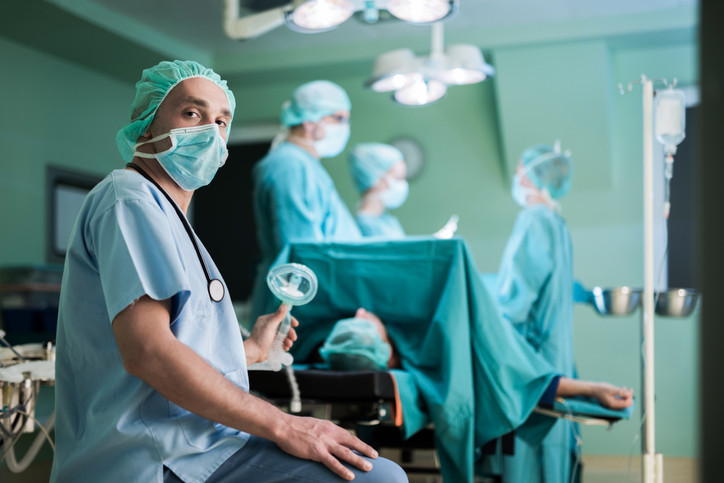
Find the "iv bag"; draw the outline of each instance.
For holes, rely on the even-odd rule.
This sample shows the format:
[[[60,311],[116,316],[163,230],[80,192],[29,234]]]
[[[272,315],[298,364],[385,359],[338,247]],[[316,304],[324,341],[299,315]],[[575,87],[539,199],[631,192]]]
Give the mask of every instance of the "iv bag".
[[[655,113],[655,130],[656,138],[660,143],[664,145],[666,154],[675,155],[677,145],[681,143],[685,137],[685,100],[683,91],[669,87],[670,88],[656,92]]]

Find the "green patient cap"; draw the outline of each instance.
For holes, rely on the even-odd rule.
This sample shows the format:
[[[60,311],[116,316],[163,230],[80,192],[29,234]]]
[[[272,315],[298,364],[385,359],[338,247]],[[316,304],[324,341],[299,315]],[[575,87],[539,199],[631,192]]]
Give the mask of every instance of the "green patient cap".
[[[378,370],[385,370],[391,353],[390,345],[383,341],[377,327],[369,320],[358,318],[349,318],[338,321],[325,341],[320,351],[321,356],[329,365],[331,369],[343,371]]]

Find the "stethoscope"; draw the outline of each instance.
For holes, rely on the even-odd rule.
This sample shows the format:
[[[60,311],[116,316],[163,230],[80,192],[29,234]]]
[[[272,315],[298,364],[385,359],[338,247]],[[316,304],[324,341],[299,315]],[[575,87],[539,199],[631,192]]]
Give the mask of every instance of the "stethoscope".
[[[127,163],[126,166],[135,170],[145,178],[155,185],[158,190],[164,195],[173,207],[176,213],[183,225],[193,245],[200,263],[203,269],[207,282],[209,295],[212,301],[219,302],[223,299],[225,292],[223,283],[218,279],[212,279],[201,253],[192,230],[186,218],[180,209],[167,192],[149,175],[141,168],[134,163]]]

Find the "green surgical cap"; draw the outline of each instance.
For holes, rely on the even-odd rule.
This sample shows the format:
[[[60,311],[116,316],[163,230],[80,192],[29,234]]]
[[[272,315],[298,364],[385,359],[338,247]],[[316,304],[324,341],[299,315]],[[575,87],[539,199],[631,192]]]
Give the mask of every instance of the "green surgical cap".
[[[558,145],[554,146],[541,144],[529,148],[524,151],[521,156],[521,162],[526,172],[527,177],[540,189],[544,189],[548,191],[552,199],[559,199],[566,195],[570,189],[573,169],[572,160],[569,153],[561,153]]]
[[[360,143],[353,148],[349,154],[349,166],[352,177],[359,191],[364,192],[372,187],[397,163],[404,160],[403,154],[396,148],[390,145],[381,143]]]
[[[286,101],[282,107],[281,118],[282,124],[286,126],[296,126],[306,121],[317,122],[323,117],[330,115],[338,111],[350,111],[351,103],[347,94],[340,86],[332,82],[324,80],[318,80],[298,86],[292,94],[291,100]]]
[[[331,369],[345,371],[376,370],[385,370],[391,353],[390,345],[383,341],[377,328],[370,320],[358,318],[341,319],[336,323],[320,351],[321,356],[329,365]]]
[[[213,71],[194,61],[164,61],[153,67],[144,70],[141,78],[136,84],[136,93],[135,98],[130,108],[130,123],[118,131],[116,138],[117,145],[124,160],[129,163],[133,157],[133,148],[139,137],[147,131],[154,118],[156,111],[171,90],[180,82],[187,79],[197,77],[203,77],[213,82],[221,88],[227,96],[232,117],[235,109],[235,99],[233,93],[228,89],[226,81]],[[231,125],[230,121],[226,128],[228,136]]]

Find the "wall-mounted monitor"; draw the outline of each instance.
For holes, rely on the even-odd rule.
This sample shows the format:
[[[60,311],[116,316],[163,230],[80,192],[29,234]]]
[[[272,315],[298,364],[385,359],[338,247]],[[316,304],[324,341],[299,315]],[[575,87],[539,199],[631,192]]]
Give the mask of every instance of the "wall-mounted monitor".
[[[56,166],[46,166],[46,260],[51,263],[60,263],[64,261],[69,238],[84,198],[87,194],[102,178],[96,175],[70,170]]]

